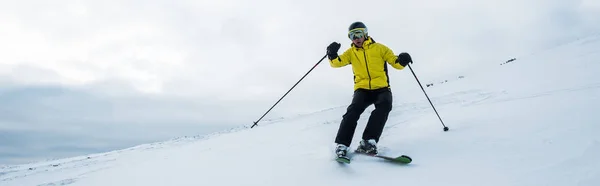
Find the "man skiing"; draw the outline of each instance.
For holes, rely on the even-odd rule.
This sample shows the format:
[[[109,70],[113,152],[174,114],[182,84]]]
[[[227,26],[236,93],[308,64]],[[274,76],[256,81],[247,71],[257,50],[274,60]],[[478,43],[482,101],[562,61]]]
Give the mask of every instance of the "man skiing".
[[[347,153],[357,126],[357,122],[360,116],[370,104],[374,104],[375,109],[372,111],[356,152],[360,152],[370,154],[377,154],[377,144],[381,135],[389,114],[392,108],[392,94],[390,88],[387,63],[396,69],[400,70],[413,61],[408,53],[402,53],[397,56],[386,46],[380,43],[375,42],[373,38],[368,35],[367,28],[363,22],[354,22],[349,27],[348,32],[348,36],[352,42],[351,47],[340,55],[337,54],[341,44],[333,41],[327,48],[327,54],[331,67],[338,68],[348,65],[352,66],[354,77],[354,88],[353,99],[342,118],[335,140],[336,146],[336,153],[338,157],[348,159]]]

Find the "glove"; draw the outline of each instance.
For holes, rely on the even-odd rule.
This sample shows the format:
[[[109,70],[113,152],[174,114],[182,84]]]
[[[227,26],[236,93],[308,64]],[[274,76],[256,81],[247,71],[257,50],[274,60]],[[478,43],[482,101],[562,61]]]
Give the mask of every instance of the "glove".
[[[408,53],[402,52],[404,53],[399,54],[397,59],[396,62],[397,63],[398,63],[403,66],[407,66],[410,62],[412,64],[413,62],[410,55]]]
[[[330,60],[332,60],[338,57],[338,51],[341,45],[341,44],[336,42],[332,42],[327,48],[327,55]]]

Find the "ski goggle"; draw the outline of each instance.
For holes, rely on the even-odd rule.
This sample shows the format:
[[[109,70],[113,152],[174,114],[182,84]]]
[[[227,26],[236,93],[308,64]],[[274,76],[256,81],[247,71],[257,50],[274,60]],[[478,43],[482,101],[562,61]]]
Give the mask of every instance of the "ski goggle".
[[[351,40],[362,38],[366,36],[367,30],[364,28],[355,28],[357,29],[353,29],[349,31],[348,36]]]

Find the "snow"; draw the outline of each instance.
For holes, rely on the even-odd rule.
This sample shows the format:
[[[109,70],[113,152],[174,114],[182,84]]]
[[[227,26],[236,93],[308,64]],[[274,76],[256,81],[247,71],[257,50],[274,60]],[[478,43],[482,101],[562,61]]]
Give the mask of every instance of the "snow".
[[[393,109],[380,143],[381,153],[394,156],[404,154],[413,157],[413,164],[397,165],[367,156],[355,156],[351,164],[345,165],[333,161],[333,140],[346,105],[307,114],[263,122],[254,128],[239,128],[207,136],[184,137],[159,143],[147,144],[112,152],[19,165],[0,167],[0,186],[53,185],[88,186],[113,185],[178,185],[363,185],[489,185],[524,185],[576,185],[585,186],[600,185],[600,134],[600,118],[597,114],[600,109],[600,76],[595,74],[600,70],[600,36],[594,36],[546,51],[519,57],[513,62],[505,64],[482,65],[478,70],[463,74],[464,78],[457,78],[425,88],[444,122],[451,129],[446,132],[424,96],[419,100],[406,100],[396,95]],[[357,144],[372,106],[362,116],[354,138],[353,147]],[[416,84],[402,87],[419,88]],[[408,67],[404,73],[410,73]]]

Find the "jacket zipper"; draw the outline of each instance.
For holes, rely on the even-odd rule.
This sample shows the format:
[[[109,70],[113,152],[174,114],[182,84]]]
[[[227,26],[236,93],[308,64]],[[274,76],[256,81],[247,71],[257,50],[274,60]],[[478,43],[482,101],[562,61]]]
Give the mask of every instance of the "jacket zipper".
[[[371,84],[371,78],[370,73],[368,67],[366,52],[366,51],[363,47],[363,52],[365,60],[365,64],[367,72],[369,79],[369,89],[372,89]]]

